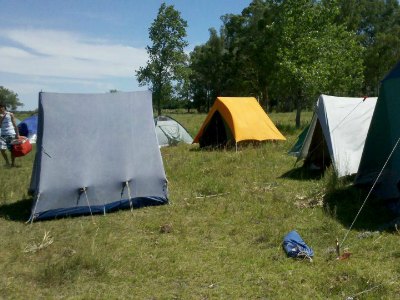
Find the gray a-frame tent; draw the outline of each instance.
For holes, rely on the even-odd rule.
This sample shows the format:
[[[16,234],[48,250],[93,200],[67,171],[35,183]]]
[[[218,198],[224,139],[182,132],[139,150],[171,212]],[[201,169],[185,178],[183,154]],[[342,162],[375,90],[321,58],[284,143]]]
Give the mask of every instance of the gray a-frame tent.
[[[162,160],[156,137],[152,111],[152,100],[150,91],[138,92],[94,94],[39,93],[39,108],[37,150],[31,180],[30,190],[34,197],[31,220],[43,219],[73,215],[104,213],[118,209],[168,203],[167,182]]]

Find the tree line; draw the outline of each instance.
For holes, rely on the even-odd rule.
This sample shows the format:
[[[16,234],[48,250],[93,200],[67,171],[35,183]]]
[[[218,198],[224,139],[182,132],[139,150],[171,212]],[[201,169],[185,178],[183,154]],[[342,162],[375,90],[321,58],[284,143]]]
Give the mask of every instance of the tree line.
[[[187,23],[173,6],[162,4],[154,21],[149,28],[150,39],[154,44],[146,48],[150,58],[146,65],[135,72],[140,85],[148,85],[153,92],[153,96],[159,115],[163,107],[180,106],[191,107],[201,112],[207,112],[217,96],[255,96],[266,111],[296,111],[296,125],[300,126],[300,115],[302,110],[311,108],[320,93],[338,96],[377,96],[379,83],[400,58],[400,8],[397,0],[254,0],[239,14],[226,14],[221,17],[222,24],[219,29],[209,28],[209,39],[203,44],[196,46],[188,55],[183,50],[187,46],[186,35]]]
[[[173,6],[163,3],[160,7],[157,16],[149,28],[149,35],[152,45],[147,46],[148,60],[146,65],[136,70],[136,77],[140,85],[149,87],[153,94],[154,105],[160,115],[162,108],[186,107],[195,109],[200,112],[207,112],[217,96],[255,96],[266,111],[296,111],[296,126],[300,125],[301,110],[311,109],[319,94],[328,94],[338,96],[377,96],[380,82],[388,71],[400,60],[400,9],[398,0],[254,0],[239,14],[228,14],[221,16],[222,25],[219,29],[209,28],[209,39],[203,44],[196,46],[189,54],[184,51],[188,45],[186,31],[187,23]],[[0,100],[13,110],[22,105],[17,94],[0,86]]]

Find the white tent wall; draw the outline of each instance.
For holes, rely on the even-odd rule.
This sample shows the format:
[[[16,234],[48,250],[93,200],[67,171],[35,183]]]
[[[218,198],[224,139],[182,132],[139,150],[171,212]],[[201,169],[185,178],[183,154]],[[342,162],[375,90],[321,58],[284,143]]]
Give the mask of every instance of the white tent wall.
[[[325,95],[321,95],[317,102],[315,111],[309,131],[303,145],[299,158],[306,158],[311,151],[310,146],[317,122],[320,123],[332,163],[338,176],[340,177],[357,173],[365,141],[377,99],[376,97],[359,98],[345,97],[338,97]]]

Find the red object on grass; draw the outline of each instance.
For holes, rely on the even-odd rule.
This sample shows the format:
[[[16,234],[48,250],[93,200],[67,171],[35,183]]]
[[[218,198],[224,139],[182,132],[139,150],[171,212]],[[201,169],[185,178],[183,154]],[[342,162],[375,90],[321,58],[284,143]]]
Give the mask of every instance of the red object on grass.
[[[12,148],[11,150],[14,157],[19,157],[24,156],[30,152],[31,152],[32,148],[32,146],[27,137],[21,136],[17,139],[11,142],[12,146]]]

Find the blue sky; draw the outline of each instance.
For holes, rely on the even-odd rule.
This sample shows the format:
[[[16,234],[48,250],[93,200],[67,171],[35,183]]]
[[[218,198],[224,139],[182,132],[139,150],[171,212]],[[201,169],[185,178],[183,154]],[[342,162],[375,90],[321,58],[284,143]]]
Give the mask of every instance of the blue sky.
[[[96,93],[108,92],[111,88],[126,91],[143,90],[147,87],[138,87],[134,71],[147,63],[145,47],[152,42],[148,39],[148,29],[155,18],[162,1],[154,0],[139,1],[133,0],[0,0],[0,85],[12,90],[17,93],[24,104],[23,110],[32,110],[37,108],[38,91],[55,92]],[[190,52],[195,46],[206,42],[209,36],[208,29],[212,27],[219,29],[221,25],[220,16],[229,13],[239,14],[252,0],[166,0],[167,5],[173,5],[181,14],[182,18],[188,22],[187,35],[189,46],[186,50]]]

